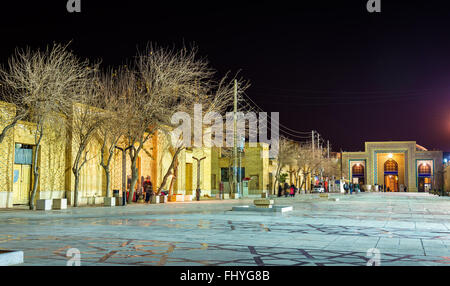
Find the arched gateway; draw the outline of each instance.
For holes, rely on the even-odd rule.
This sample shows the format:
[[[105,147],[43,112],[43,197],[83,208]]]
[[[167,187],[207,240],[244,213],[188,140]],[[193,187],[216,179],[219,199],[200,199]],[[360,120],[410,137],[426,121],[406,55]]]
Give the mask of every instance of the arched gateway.
[[[394,192],[398,192],[398,183],[399,179],[398,174],[398,164],[395,160],[391,159],[388,159],[384,164],[384,174],[386,190],[389,188],[390,191]]]

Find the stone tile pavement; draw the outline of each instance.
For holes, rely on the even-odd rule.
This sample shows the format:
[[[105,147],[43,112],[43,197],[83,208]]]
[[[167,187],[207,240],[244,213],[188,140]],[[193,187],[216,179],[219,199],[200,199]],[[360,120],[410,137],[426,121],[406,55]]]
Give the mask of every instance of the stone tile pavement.
[[[235,212],[230,211],[233,205],[249,204],[252,200],[210,201],[153,205],[137,205],[113,208],[93,207],[44,212],[32,212],[24,209],[0,210],[0,249],[16,249],[25,251],[24,265],[66,265],[68,259],[66,255],[68,249],[77,248],[81,253],[81,265],[218,265],[222,266],[321,265],[365,265],[369,259],[367,251],[372,248],[378,248],[382,265],[450,265],[450,199],[431,196],[395,195],[370,193],[349,196],[337,195],[341,201],[322,200],[312,196],[289,198],[276,198],[276,204],[292,204],[295,211],[282,214]]]

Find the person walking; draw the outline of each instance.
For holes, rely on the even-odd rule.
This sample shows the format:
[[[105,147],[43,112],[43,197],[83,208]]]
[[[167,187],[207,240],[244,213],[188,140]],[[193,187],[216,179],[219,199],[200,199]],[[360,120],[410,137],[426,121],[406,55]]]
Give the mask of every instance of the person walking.
[[[154,194],[153,191],[153,187],[152,183],[150,179],[150,176],[147,176],[145,181],[144,182],[143,186],[146,197],[145,198],[145,202],[147,203],[151,202]]]
[[[290,189],[290,196],[293,197],[295,196],[295,188],[294,184],[291,184]]]
[[[351,194],[353,193],[353,189],[354,187],[353,183],[350,183],[349,187],[350,191],[350,195]]]
[[[278,186],[278,197],[281,197],[282,195],[282,187],[280,183]]]
[[[287,197],[288,197],[289,193],[289,189],[290,189],[289,185],[286,181],[284,184],[284,196]]]

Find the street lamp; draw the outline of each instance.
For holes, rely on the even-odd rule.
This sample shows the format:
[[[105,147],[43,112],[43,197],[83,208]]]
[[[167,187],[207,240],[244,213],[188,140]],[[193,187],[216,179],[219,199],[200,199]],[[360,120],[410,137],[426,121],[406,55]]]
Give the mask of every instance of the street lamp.
[[[200,179],[201,161],[207,158],[205,157],[199,159],[195,157],[192,157],[193,159],[197,161],[197,182],[196,197],[197,201],[200,201],[201,190],[200,187]]]

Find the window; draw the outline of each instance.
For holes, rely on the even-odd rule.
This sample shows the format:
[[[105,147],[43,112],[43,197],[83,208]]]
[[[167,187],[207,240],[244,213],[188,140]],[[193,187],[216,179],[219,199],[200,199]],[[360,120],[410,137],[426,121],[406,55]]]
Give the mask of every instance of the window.
[[[28,165],[32,165],[32,162],[33,146],[28,145],[16,144],[15,147],[15,158],[14,162],[15,164]]]
[[[211,187],[214,191],[216,188],[216,174],[211,174]]]
[[[228,168],[221,168],[221,181],[224,182],[229,182],[230,178],[230,176],[229,171],[231,170]],[[238,172],[237,176],[237,181],[240,182],[240,179],[244,179],[245,177],[245,168],[241,168],[240,170],[241,172],[240,177]],[[232,168],[231,168],[232,171],[234,169]]]
[[[221,181],[224,182],[229,182],[229,169],[227,168],[221,168]]]

